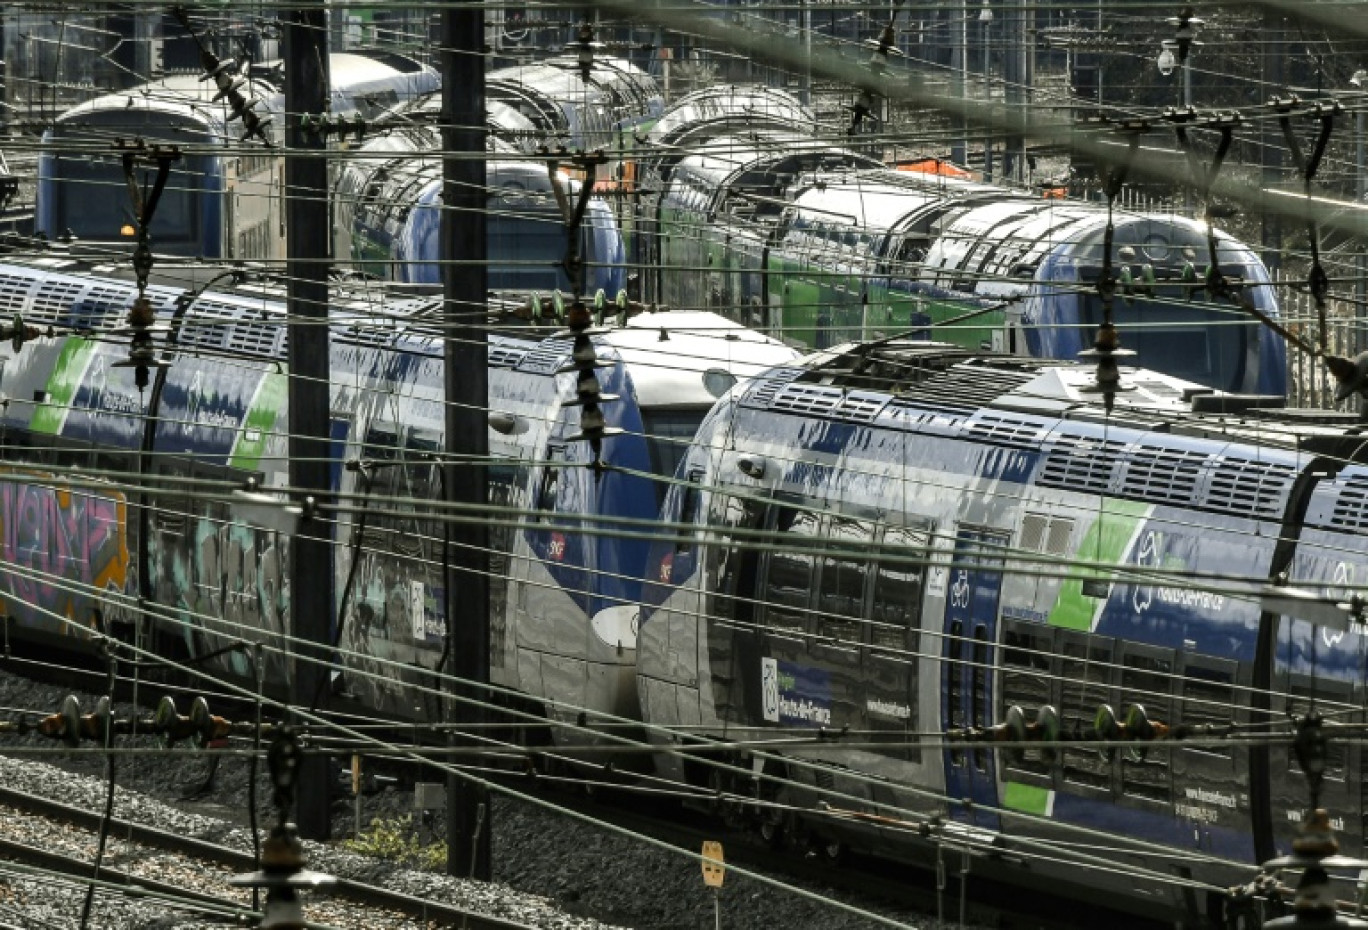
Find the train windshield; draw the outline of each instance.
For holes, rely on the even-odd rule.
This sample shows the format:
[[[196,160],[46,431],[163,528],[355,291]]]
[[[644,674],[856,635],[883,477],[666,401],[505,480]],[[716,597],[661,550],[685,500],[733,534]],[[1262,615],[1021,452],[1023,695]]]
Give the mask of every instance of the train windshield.
[[[55,156],[52,168],[55,209],[50,215],[55,228],[43,231],[54,237],[69,231],[80,239],[103,242],[124,241],[133,244],[132,228],[134,213],[121,158],[117,153]],[[174,165],[157,205],[151,226],[153,249],[160,252],[197,254],[200,248],[198,196],[205,187],[203,157],[186,156]],[[139,166],[136,172],[140,187],[150,191],[156,172],[154,167]]]
[[[665,409],[647,408],[642,410],[644,430],[651,463],[651,469],[654,474],[668,477],[675,475],[679,463],[685,456],[689,444],[693,439],[710,407]],[[669,486],[666,482],[656,482],[657,507],[661,506]]]
[[[569,281],[560,265],[567,251],[564,228],[558,216],[550,214],[523,213],[492,213],[488,220],[488,245],[491,263],[488,270],[488,288],[498,290],[535,289],[546,291],[558,288],[568,289]]]
[[[1160,285],[1153,297],[1124,297],[1118,293],[1113,303],[1113,317],[1120,333],[1122,347],[1136,352],[1135,364],[1221,390],[1236,392],[1245,390],[1245,371],[1251,347],[1257,346],[1259,325],[1231,305],[1208,302],[1200,291],[1189,299],[1187,287]],[[1091,343],[1093,332],[1103,317],[1100,297],[1089,295],[1082,299],[1085,306],[1083,321],[1087,324],[1086,342]]]

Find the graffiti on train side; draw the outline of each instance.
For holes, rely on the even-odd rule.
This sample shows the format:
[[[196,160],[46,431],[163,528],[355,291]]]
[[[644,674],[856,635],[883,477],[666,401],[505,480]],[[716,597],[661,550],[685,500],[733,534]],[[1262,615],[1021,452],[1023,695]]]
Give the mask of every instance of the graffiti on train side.
[[[288,673],[283,655],[288,649],[291,598],[289,537],[278,533],[206,517],[178,521],[163,518],[152,538],[153,557],[164,593],[161,599],[178,607],[187,645],[199,655],[244,642],[265,643],[265,673],[269,683],[280,683]],[[431,566],[438,553],[426,547],[398,558],[394,552],[363,551],[353,580],[336,659],[347,669],[336,683],[375,708],[411,708],[412,696],[402,697],[406,667],[431,666],[442,645],[444,606],[440,575]],[[229,649],[213,660],[215,668],[243,676],[253,675],[248,651]],[[350,547],[338,549],[335,598],[340,603],[350,569]]]
[[[260,642],[271,648],[264,654],[266,675],[273,679],[286,674],[282,656],[287,646],[281,636],[289,627],[288,536],[206,516],[185,519],[168,512],[159,514],[149,544],[157,579],[156,600],[179,610],[180,629],[171,632],[184,641],[192,654],[202,654],[240,643]],[[217,661],[217,667],[245,676],[252,674],[250,657],[244,649],[226,651]]]
[[[288,619],[287,591],[284,582],[288,557],[288,540],[277,532],[258,530],[239,523],[226,524],[201,519],[196,526],[194,588],[197,612],[222,620],[225,635],[247,638],[252,631],[280,634],[285,632]]]
[[[6,567],[0,580],[0,612],[26,624],[64,630],[69,623],[85,627],[122,620],[126,609],[119,599],[104,599],[105,592],[130,593],[131,572],[127,534],[127,503],[124,495],[114,490],[67,487],[52,474],[7,469],[0,472],[23,480],[0,480],[0,548]]]

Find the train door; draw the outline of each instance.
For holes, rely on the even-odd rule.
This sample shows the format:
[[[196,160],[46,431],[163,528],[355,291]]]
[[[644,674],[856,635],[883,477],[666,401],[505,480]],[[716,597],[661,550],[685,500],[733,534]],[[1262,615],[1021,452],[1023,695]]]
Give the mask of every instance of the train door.
[[[1355,634],[1284,616],[1278,626],[1278,636],[1274,651],[1271,712],[1274,719],[1317,714],[1336,723],[1351,725],[1362,722],[1364,713],[1355,693],[1363,674],[1362,639]],[[1362,847],[1361,807],[1365,790],[1354,776],[1361,747],[1335,733],[1326,743],[1318,804],[1329,812],[1340,846],[1347,854],[1358,855]],[[1279,852],[1289,851],[1310,802],[1310,785],[1291,744],[1274,745],[1269,751],[1270,802],[1274,839]]]
[[[964,527],[957,535],[944,621],[942,656],[942,726],[947,729],[991,726],[993,650],[1001,588],[1001,558],[991,552],[994,548],[1008,544],[1006,533]],[[970,803],[952,804],[952,815],[957,819],[990,829],[999,829],[993,752],[984,745],[970,749],[959,747],[945,749],[946,795]]]
[[[888,526],[878,547],[881,557],[870,569],[874,572],[865,665],[866,710],[873,741],[891,743],[890,755],[920,763],[923,757],[915,745],[918,726],[918,673],[921,633],[919,615],[922,597],[924,560],[930,525],[924,522],[916,526]]]

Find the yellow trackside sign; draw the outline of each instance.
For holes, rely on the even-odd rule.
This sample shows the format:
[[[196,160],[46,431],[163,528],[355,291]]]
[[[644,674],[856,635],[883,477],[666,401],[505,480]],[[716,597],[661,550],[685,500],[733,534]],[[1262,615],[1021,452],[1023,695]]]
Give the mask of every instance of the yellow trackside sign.
[[[722,843],[715,841],[705,841],[702,846],[702,858],[701,865],[704,882],[708,887],[719,888],[723,885],[725,873],[723,850]]]

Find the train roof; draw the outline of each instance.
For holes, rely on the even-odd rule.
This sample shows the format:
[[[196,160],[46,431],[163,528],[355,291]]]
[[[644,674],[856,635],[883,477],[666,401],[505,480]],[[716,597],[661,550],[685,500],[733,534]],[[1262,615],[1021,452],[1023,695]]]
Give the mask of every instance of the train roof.
[[[1059,420],[1091,425],[1103,431],[1110,428],[1138,430],[1153,435],[1149,442],[1179,446],[1192,440],[1221,440],[1251,444],[1286,453],[1328,455],[1342,461],[1368,461],[1368,433],[1352,412],[1286,409],[1282,397],[1229,394],[1149,369],[1122,367],[1122,392],[1114,395],[1114,410],[1108,413],[1095,386],[1095,366],[982,353],[943,343],[898,339],[839,346],[778,367],[753,381],[738,398],[740,406],[784,414],[926,432],[1040,452]]]
[[[933,205],[947,205],[992,193],[997,189],[969,183],[959,179],[942,177],[931,183],[900,183],[906,173],[880,169],[868,172],[850,172],[834,177],[820,177],[809,182],[807,188],[794,196],[794,215],[825,224],[856,226],[879,232],[896,228],[905,220]],[[1002,197],[1013,197],[1012,193],[1002,190]]]
[[[745,135],[741,134],[720,136],[710,140],[700,148],[674,161],[662,160],[660,169],[661,177],[667,180],[677,174],[690,174],[703,183],[714,185],[720,189],[761,184],[775,189],[772,194],[778,195],[798,176],[814,172],[820,173],[877,167],[880,163],[867,156],[798,134],[775,131]]]
[[[566,108],[577,109],[593,107],[604,112],[612,124],[633,123],[659,115],[661,100],[654,79],[625,59],[596,57],[587,82],[583,79],[576,56],[560,56],[527,65],[515,65],[488,72],[486,76],[486,98],[509,101],[544,131],[580,131],[580,127],[571,125]]]
[[[645,408],[693,408],[709,406],[740,380],[754,378],[773,367],[790,363],[799,356],[793,348],[710,312],[661,312],[631,316],[623,323],[611,322],[594,338],[602,357],[609,357],[602,349],[610,349],[618,356],[632,379],[638,403]],[[505,353],[501,363],[525,370],[553,373],[570,359],[571,341],[562,337],[548,339],[515,358]]]
[[[742,134],[748,130],[776,130],[811,136],[817,120],[811,110],[786,91],[761,85],[740,85],[728,84],[705,88],[681,97],[665,110],[647,134],[647,140],[652,146],[679,147],[695,144],[713,136]]]
[[[79,124],[97,114],[123,114],[131,112],[149,115],[171,115],[198,122],[206,131],[222,135],[227,133],[230,109],[226,101],[212,102],[219,90],[212,81],[200,81],[196,75],[176,74],[111,94],[106,94],[75,105],[60,113],[53,122],[59,128],[65,124]],[[274,86],[267,82],[249,80],[242,90],[244,94],[259,101],[259,115],[283,111],[283,99]],[[281,130],[272,126],[270,130],[277,134]]]

